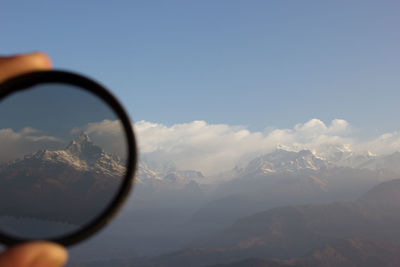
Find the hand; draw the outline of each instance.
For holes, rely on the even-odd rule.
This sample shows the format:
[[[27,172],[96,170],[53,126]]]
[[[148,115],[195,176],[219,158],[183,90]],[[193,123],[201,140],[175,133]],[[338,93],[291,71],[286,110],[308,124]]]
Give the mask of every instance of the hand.
[[[67,260],[67,254],[66,249],[59,245],[50,242],[40,241],[36,241],[12,247],[0,254],[0,267],[56,267],[64,265]],[[11,77],[28,72],[39,70],[46,70],[51,69],[51,62],[49,58],[46,54],[39,52],[35,52],[29,54],[19,55],[8,57],[0,57],[0,83]]]

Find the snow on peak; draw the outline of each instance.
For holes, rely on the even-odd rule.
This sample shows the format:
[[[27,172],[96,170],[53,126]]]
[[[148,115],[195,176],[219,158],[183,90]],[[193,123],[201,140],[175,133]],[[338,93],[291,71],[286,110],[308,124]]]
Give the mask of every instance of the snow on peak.
[[[302,170],[319,170],[327,167],[326,162],[317,157],[309,150],[301,150],[298,152],[281,149],[276,149],[275,151],[257,158],[251,161],[245,169],[244,173],[250,174],[249,173],[264,175],[270,173],[292,172],[296,172]]]
[[[104,153],[103,149],[93,143],[89,137],[86,133],[82,133],[77,137],[69,144],[65,150],[66,151],[78,158],[82,160],[91,161],[96,160]]]
[[[76,169],[83,171],[93,171],[113,176],[123,176],[126,170],[124,165],[118,156],[112,155],[107,153],[100,147],[94,144],[86,133],[82,133],[77,137],[63,150],[50,151],[45,149],[24,157],[24,160],[28,161],[31,160],[43,162],[65,164],[73,167]]]

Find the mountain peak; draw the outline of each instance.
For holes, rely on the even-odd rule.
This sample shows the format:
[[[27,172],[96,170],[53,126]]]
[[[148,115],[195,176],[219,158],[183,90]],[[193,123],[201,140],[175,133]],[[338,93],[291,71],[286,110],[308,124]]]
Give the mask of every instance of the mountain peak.
[[[81,132],[80,135],[79,135],[71,142],[80,143],[78,144],[88,143],[92,143],[92,141],[86,132]]]
[[[100,156],[104,152],[102,148],[98,146],[93,143],[88,135],[84,132],[83,132],[78,136],[66,147],[65,151],[78,158],[87,161],[96,161]]]

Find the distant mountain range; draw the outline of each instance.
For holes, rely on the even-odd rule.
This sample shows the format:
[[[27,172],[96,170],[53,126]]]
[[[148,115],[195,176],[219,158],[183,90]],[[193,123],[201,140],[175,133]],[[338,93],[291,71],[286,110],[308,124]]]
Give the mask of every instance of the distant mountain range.
[[[309,150],[292,151],[281,149],[277,149],[272,152],[254,159],[244,168],[236,169],[243,175],[263,175],[271,173],[296,172],[307,170],[324,170],[339,167],[347,167],[355,169],[382,170],[400,173],[400,168],[398,164],[400,161],[400,152],[395,152],[391,154],[378,156],[370,153],[362,154],[355,153],[348,150],[344,151],[340,150],[333,151],[329,154],[325,153],[324,156],[314,153]]]
[[[352,155],[358,159],[352,161],[358,163],[353,166],[347,166],[323,159],[308,150],[304,150],[297,152],[279,149],[271,153],[255,158],[242,168],[237,168],[231,172],[232,178],[219,184],[209,197],[209,202],[203,205],[192,217],[192,221],[200,223],[210,221],[206,218],[213,218],[213,222],[227,225],[237,218],[249,215],[256,212],[280,206],[312,203],[319,204],[335,201],[354,200],[368,190],[379,183],[393,179],[400,178],[400,153],[396,152],[390,155],[380,157],[369,155],[362,157],[358,155]],[[350,159],[350,155],[345,156]]]
[[[240,164],[226,174],[230,178],[224,180],[232,180],[244,177],[257,177],[275,175],[309,173],[321,172],[325,171],[328,172],[332,170],[342,168],[373,171],[377,172],[382,171],[391,175],[396,175],[400,174],[400,152],[395,152],[391,154],[378,156],[369,152],[364,154],[355,153],[348,148],[337,145],[321,155],[308,150],[292,151],[279,148],[272,152],[255,158],[247,163]],[[148,164],[140,161],[138,173],[138,183],[144,184],[150,182],[165,180],[171,178],[170,174],[174,174],[175,178],[181,177],[180,182],[176,185],[181,185],[186,182],[195,181],[201,183],[211,183],[215,182],[210,178],[205,177],[200,171],[190,170],[180,170],[175,167],[174,164],[169,162],[164,165]],[[213,176],[224,176],[223,172],[222,174]],[[221,182],[216,179],[216,183]],[[172,180],[177,181],[177,179]]]
[[[86,134],[82,133],[63,150],[52,151],[42,150],[19,159],[0,165],[0,196],[4,199],[0,203],[0,210],[3,215],[22,217],[31,217],[39,219],[63,221],[73,224],[82,224],[87,222],[100,212],[109,204],[110,200],[115,194],[125,173],[125,162],[118,157],[107,153],[98,146],[94,144]]]
[[[218,206],[220,201],[225,202],[236,201],[235,198],[239,198],[239,202],[248,201],[255,203],[248,203],[255,209],[246,209],[249,213],[279,205],[320,201],[325,202],[343,199],[353,199],[378,183],[400,177],[400,153],[396,152],[390,155],[378,156],[370,154],[363,155],[357,154],[345,149],[336,148],[334,151],[331,147],[331,154],[326,154],[324,158],[315,154],[309,150],[293,151],[278,149],[270,153],[255,158],[249,162],[220,175],[227,177],[223,179],[205,177],[200,171],[190,170],[179,170],[171,162],[164,166],[140,162],[136,178],[137,194],[146,193],[160,193],[181,191],[190,183],[199,185],[205,192],[215,191],[208,195],[209,202],[213,209]],[[141,199],[146,198],[145,194]]]

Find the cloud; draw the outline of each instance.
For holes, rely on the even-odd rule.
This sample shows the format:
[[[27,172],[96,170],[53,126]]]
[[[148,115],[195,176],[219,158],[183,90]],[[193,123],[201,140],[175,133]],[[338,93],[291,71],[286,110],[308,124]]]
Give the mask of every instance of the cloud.
[[[263,141],[263,135],[260,133],[253,133],[242,127],[232,127],[228,125],[220,124],[208,124],[203,121],[195,121],[188,123],[174,125],[170,127],[164,125],[144,121],[140,121],[135,125],[135,129],[138,139],[140,153],[145,155],[157,161],[172,161],[180,168],[201,170],[205,172],[226,169],[227,166],[232,166],[232,162],[245,153],[256,150]]]
[[[294,130],[299,134],[301,134],[308,138],[313,138],[322,134],[326,134],[330,135],[337,134],[344,134],[350,130],[349,125],[350,124],[346,121],[341,119],[337,119],[333,120],[329,126],[325,125],[325,123],[318,119],[314,118],[305,123],[301,124],[301,123],[294,126]]]
[[[313,119],[303,124],[296,124],[293,129],[276,129],[268,133],[252,132],[241,126],[232,126],[224,124],[208,124],[204,121],[194,121],[189,123],[177,124],[168,127],[162,124],[153,123],[145,121],[140,121],[135,125],[135,129],[138,136],[140,152],[158,161],[172,161],[180,168],[201,170],[207,173],[212,173],[233,168],[238,161],[244,158],[270,152],[280,146],[286,147],[292,149],[301,149],[307,147],[315,149],[319,143],[334,142],[339,141],[335,135],[349,131],[349,126],[347,122],[343,120],[335,120],[328,126],[318,119]]]
[[[41,149],[55,149],[59,147],[63,142],[59,139],[55,137],[51,136],[44,135],[38,130],[30,127],[26,127],[17,132],[8,128],[0,129],[0,161],[6,161],[18,158],[28,154],[33,153]]]
[[[293,128],[272,130],[266,133],[260,132],[251,132],[243,126],[232,126],[224,124],[209,124],[204,121],[196,121],[168,126],[162,124],[143,121],[136,123],[134,127],[138,138],[140,153],[148,158],[158,162],[174,162],[178,168],[200,170],[209,174],[231,169],[240,161],[273,151],[279,147],[297,151],[308,148],[322,157],[326,157],[333,152],[354,150],[360,152],[369,150],[374,153],[390,152],[395,148],[400,148],[400,137],[398,133],[392,133],[367,142],[360,142],[355,136],[349,123],[342,119],[335,119],[329,125],[315,118],[303,123],[296,124]]]
[[[387,154],[392,153],[395,151],[400,151],[400,133],[397,131],[393,131],[395,132],[387,133],[383,134],[376,138],[364,143],[359,144],[358,146],[359,150],[366,150],[370,151],[375,154]]]

